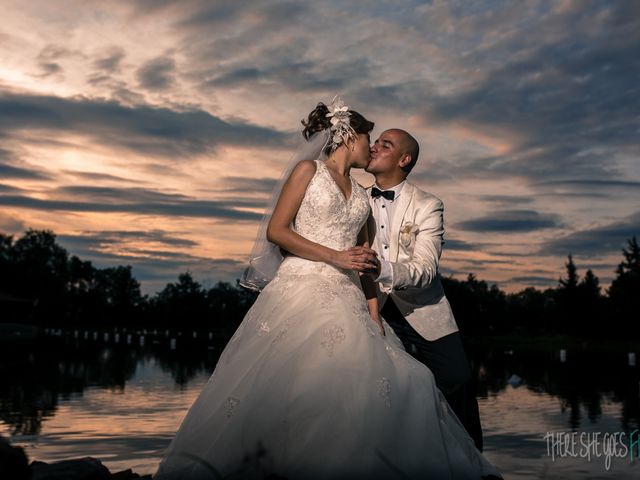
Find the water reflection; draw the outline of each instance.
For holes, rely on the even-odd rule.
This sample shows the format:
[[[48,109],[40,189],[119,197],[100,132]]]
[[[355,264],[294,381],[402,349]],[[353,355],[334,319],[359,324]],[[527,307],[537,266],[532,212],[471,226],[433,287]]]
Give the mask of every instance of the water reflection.
[[[81,394],[88,388],[97,387],[114,392],[123,391],[127,382],[131,380],[139,365],[153,359],[155,364],[170,376],[177,385],[184,386],[199,373],[212,371],[229,334],[224,334],[211,340],[163,338],[157,333],[148,335],[150,341],[145,344],[145,333],[126,333],[126,341],[122,341],[118,333],[111,335],[107,332],[51,330],[31,341],[6,342],[0,350],[0,420],[9,426],[10,435],[36,435],[40,433],[43,420],[54,415],[60,401],[69,400],[73,394]],[[180,341],[182,348],[176,348]]]
[[[640,426],[640,370],[634,365],[630,365],[628,359],[630,353],[623,351],[560,350],[556,351],[539,350],[519,351],[496,351],[489,348],[474,347],[470,353],[479,379],[478,388],[478,396],[485,397],[497,394],[506,389],[510,377],[515,374],[519,376],[524,383],[523,387],[533,392],[546,394],[560,399],[562,411],[568,410],[569,414],[567,429],[581,429],[585,424],[597,421],[602,412],[603,401],[619,403],[622,411],[619,428],[628,431]]]
[[[97,456],[113,469],[136,467],[139,473],[151,473],[189,406],[208,379],[230,334],[213,332],[131,331],[76,330],[72,331],[50,330],[30,341],[3,343],[0,348],[0,433],[11,435],[14,442],[24,445],[31,458],[48,461],[87,455]],[[549,430],[630,431],[640,426],[640,376],[633,352],[611,351],[524,349],[516,348],[508,350],[485,344],[469,347],[469,355],[476,375],[487,457],[502,468],[509,478],[557,478],[584,478],[586,465],[583,459],[553,463],[547,458],[543,437]],[[614,472],[605,472],[601,465],[589,465],[590,478],[622,478],[619,461]],[[629,465],[625,467],[637,467],[629,473],[640,474],[640,464]]]

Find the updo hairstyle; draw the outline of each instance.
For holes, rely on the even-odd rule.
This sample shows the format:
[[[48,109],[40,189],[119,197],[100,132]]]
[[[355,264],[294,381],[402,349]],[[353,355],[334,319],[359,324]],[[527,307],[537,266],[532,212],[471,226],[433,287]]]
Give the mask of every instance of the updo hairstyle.
[[[325,103],[319,102],[314,110],[310,112],[307,119],[300,121],[304,126],[302,133],[307,140],[315,133],[331,128],[331,122],[330,117],[325,116],[330,112]],[[364,117],[358,112],[353,110],[349,110],[350,115],[349,120],[350,125],[357,134],[369,134],[373,129],[375,124]],[[324,150],[325,155],[329,155],[331,151],[331,144],[330,142]]]

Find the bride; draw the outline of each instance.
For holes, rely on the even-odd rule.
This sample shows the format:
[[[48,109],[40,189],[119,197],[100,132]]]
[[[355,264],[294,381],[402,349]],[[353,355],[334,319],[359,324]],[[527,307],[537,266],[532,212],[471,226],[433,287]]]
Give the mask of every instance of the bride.
[[[306,144],[282,186],[273,211],[261,232],[244,283],[262,291],[224,350],[211,377],[189,411],[163,458],[154,479],[409,479],[475,479],[498,472],[478,450],[436,386],[432,372],[405,351],[402,343],[378,312],[374,286],[367,271],[374,267],[365,228],[370,206],[364,189],[350,175],[350,168],[365,168],[369,161],[369,134],[374,124],[336,99],[328,107],[320,102],[303,123]],[[354,253],[347,250],[357,244],[363,246]]]

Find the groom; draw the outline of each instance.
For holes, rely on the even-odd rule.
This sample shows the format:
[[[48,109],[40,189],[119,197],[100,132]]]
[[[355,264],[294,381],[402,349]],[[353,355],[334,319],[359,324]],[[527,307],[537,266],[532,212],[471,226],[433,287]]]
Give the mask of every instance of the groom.
[[[369,224],[371,248],[378,252],[376,276],[380,291],[381,314],[402,340],[407,351],[431,369],[438,386],[480,451],[483,444],[477,401],[471,383],[471,372],[455,319],[442,287],[438,267],[443,241],[443,204],[440,199],[419,189],[406,179],[418,159],[419,145],[409,133],[399,129],[391,129],[383,132],[371,147],[371,160],[366,170],[375,176],[375,184],[369,189],[372,214]]]

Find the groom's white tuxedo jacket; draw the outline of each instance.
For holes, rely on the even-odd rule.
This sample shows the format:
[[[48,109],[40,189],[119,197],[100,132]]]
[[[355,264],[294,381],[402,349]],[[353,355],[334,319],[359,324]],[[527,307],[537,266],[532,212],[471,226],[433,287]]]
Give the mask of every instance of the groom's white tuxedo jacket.
[[[392,271],[392,283],[379,282],[380,292],[379,302],[381,309],[389,295],[407,321],[421,336],[432,341],[459,330],[449,303],[444,293],[438,269],[442,248],[444,231],[443,218],[443,204],[440,199],[429,193],[422,191],[409,182],[405,182],[394,209],[389,231],[389,260]],[[381,255],[382,247],[379,241],[376,208],[370,194],[371,186],[367,191],[373,214],[369,217],[368,230],[371,247]]]

